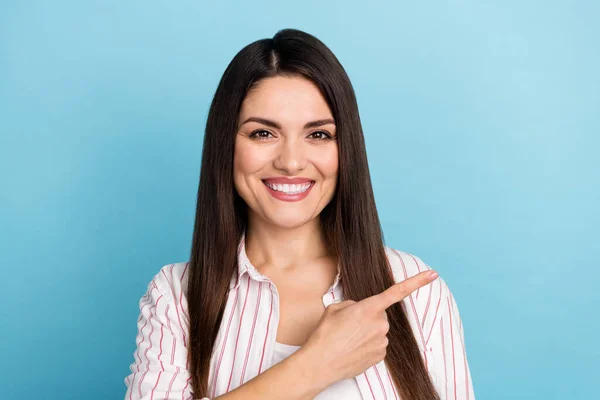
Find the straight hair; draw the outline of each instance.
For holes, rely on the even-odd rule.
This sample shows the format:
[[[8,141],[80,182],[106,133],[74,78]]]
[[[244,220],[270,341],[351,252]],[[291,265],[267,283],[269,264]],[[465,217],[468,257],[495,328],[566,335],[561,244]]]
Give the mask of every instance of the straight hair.
[[[263,79],[276,76],[299,76],[311,80],[319,89],[329,106],[336,124],[339,158],[339,170],[336,193],[318,217],[328,246],[339,262],[342,288],[345,299],[358,301],[380,293],[395,283],[386,254],[383,234],[376,207],[369,170],[363,133],[354,90],[345,70],[330,49],[316,37],[297,29],[282,29],[274,37],[255,41],[239,51],[228,65],[218,85],[209,109],[204,138],[196,211],[191,250],[187,293],[190,325],[188,360],[194,398],[209,396],[208,380],[211,357],[225,308],[230,281],[237,270],[237,247],[248,224],[247,205],[234,189],[233,172],[234,148],[242,102],[249,92]],[[387,351],[385,361],[398,392],[403,400],[426,400],[439,399],[429,375],[403,305],[399,302],[386,309],[389,325]]]

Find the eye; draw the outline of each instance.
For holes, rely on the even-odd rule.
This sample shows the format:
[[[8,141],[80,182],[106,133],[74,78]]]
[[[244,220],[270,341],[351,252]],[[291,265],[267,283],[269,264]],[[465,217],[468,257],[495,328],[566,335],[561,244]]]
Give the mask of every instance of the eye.
[[[264,140],[269,139],[269,135],[273,136],[272,135],[271,132],[267,131],[268,130],[260,129],[262,130],[257,130],[253,132],[248,136],[253,139],[256,138],[259,140]]]
[[[332,137],[328,132],[324,131],[315,131],[317,132],[313,132],[308,136],[310,136],[314,139],[321,140],[325,140],[332,139]]]

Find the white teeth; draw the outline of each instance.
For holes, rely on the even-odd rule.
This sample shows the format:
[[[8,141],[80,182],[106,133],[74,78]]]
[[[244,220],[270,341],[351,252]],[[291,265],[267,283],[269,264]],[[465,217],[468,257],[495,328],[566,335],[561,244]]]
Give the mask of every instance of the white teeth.
[[[265,181],[265,184],[274,190],[282,192],[288,194],[297,194],[302,193],[309,189],[312,184],[311,182],[304,184],[273,184]]]

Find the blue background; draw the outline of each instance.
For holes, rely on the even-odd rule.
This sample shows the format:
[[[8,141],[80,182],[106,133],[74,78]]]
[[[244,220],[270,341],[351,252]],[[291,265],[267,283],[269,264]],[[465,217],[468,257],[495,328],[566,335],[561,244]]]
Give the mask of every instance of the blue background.
[[[451,287],[461,311],[475,392],[477,399],[597,399],[595,381],[600,375],[599,323],[600,211],[599,121],[600,93],[599,7],[597,2],[520,1],[370,2],[97,1],[2,1],[0,8],[0,264],[2,268],[0,367],[2,400],[27,398],[104,400],[124,397],[124,379],[134,355],[138,302],[151,278],[165,264],[188,260],[205,118],[214,90],[228,62],[245,45],[289,26],[318,36],[335,52],[353,81],[358,98],[379,212],[388,246],[413,253],[437,270]]]

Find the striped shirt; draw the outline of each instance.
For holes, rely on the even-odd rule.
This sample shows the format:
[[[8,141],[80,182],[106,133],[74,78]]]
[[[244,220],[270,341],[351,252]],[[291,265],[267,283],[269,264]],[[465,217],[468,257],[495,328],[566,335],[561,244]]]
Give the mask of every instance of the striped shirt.
[[[139,301],[140,313],[133,362],[130,366],[130,373],[124,380],[127,388],[124,400],[195,400],[191,387],[191,377],[187,360],[189,324],[186,290],[189,262],[181,262],[163,266],[148,285],[146,292]],[[208,396],[200,400],[208,400],[233,390],[269,368],[277,361],[273,357],[279,318],[279,297],[276,286],[251,264],[245,251],[245,241],[243,237],[238,246],[238,267],[230,281],[227,301],[210,362]],[[404,307],[429,374],[442,400],[474,400],[474,393],[466,354],[463,328],[456,302],[445,281],[440,276],[435,281],[415,291],[400,302]],[[383,359],[354,378],[363,400],[396,400],[400,399]],[[396,282],[400,282],[422,271],[432,269],[418,257],[386,246],[385,250]],[[339,264],[338,273],[333,283],[322,297],[324,306],[344,300],[340,279]]]

